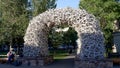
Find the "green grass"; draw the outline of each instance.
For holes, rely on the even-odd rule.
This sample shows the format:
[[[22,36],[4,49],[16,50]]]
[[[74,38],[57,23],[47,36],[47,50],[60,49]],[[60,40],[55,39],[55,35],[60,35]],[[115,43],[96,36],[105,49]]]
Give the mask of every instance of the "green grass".
[[[69,55],[69,54],[67,50],[53,50],[55,51],[50,51],[50,55],[53,55],[55,60],[58,59],[64,59],[65,57]],[[6,52],[0,52],[0,55],[6,55],[8,53]],[[4,58],[8,56],[0,56],[0,58]]]
[[[65,50],[56,50],[54,51],[50,51],[50,55],[53,55],[55,60],[59,59],[63,59],[67,56],[69,55],[67,51]]]

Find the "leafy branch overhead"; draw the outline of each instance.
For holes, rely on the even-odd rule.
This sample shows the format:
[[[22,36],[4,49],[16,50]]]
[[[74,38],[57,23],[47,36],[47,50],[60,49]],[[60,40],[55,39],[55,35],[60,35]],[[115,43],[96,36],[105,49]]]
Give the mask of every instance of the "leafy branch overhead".
[[[18,43],[22,44],[24,43],[23,41],[23,37],[25,34],[25,32],[27,28],[30,18],[29,19],[30,14],[31,16],[35,16],[47,10],[52,8],[56,8],[56,0],[33,0],[33,2],[30,2],[34,4],[31,6],[35,8],[31,10],[34,10],[31,12],[27,10],[27,7],[29,7],[28,2],[28,0],[0,0],[0,44],[6,44],[7,42],[11,45],[14,45],[15,43],[20,44]],[[22,39],[22,43],[21,41]]]
[[[114,21],[120,18],[120,2],[119,2],[115,0],[80,0],[79,7],[82,8],[86,9],[89,13],[91,13],[97,17],[97,18],[100,22],[101,27],[104,33],[105,41],[105,42],[107,46],[107,47],[111,47],[112,45],[112,40],[113,42],[112,38],[113,40],[112,33],[114,29],[113,28]]]

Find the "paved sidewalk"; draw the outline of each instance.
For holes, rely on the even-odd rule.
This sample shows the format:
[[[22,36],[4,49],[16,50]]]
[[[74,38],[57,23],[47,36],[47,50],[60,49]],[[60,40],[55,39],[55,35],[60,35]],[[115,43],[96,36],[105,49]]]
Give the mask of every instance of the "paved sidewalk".
[[[68,56],[63,59],[57,60],[56,60],[51,64],[44,66],[27,66],[23,65],[19,66],[15,66],[6,64],[0,64],[0,68],[74,68],[74,56]],[[115,66],[112,68],[120,68],[120,66]]]
[[[16,66],[5,64],[0,64],[0,68],[74,68],[74,56],[67,56],[69,57],[65,57],[65,59],[56,60],[52,63],[48,65],[44,66],[26,66],[28,65],[24,66],[26,65]]]

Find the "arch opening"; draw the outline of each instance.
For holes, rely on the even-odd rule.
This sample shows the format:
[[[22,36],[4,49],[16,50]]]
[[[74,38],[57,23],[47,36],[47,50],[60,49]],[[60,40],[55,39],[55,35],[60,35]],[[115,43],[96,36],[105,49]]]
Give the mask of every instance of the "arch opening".
[[[76,52],[77,45],[76,42],[77,38],[78,40],[77,33],[73,28],[69,27],[66,25],[59,25],[61,26],[57,26],[53,27],[49,34],[48,41],[49,50],[50,54],[52,54],[55,58],[57,56],[58,58],[58,55],[63,56],[64,53],[64,56],[67,56],[71,54],[74,55]],[[57,54],[58,53],[60,54]]]

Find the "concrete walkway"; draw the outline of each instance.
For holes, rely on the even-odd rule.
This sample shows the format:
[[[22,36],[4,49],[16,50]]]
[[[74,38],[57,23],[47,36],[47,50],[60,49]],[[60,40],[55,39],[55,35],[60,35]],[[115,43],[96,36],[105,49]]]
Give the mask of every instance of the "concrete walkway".
[[[0,68],[74,68],[74,56],[68,56],[66,57],[65,58],[65,59],[56,60],[52,63],[48,65],[42,66],[26,66],[28,65],[15,66],[7,64],[0,64]]]
[[[0,64],[0,68],[74,68],[74,56],[68,56],[63,59],[57,60],[56,60],[51,64],[44,66],[27,66],[23,65],[19,66],[15,66],[6,64]],[[112,68],[120,68],[120,66],[115,66]]]

